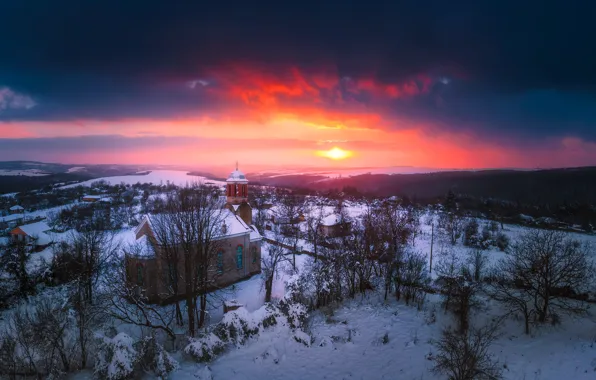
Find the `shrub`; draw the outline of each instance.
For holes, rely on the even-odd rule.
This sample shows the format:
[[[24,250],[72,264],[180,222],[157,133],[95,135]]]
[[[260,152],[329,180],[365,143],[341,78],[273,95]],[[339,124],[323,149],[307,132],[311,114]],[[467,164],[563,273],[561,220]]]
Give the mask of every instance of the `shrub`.
[[[244,308],[240,308],[225,314],[222,321],[217,326],[214,332],[222,341],[235,343],[238,344],[243,344],[252,336],[258,334],[261,321],[260,321],[252,315]]]
[[[202,337],[196,338],[190,338],[190,342],[183,351],[199,362],[206,362],[210,361],[225,350],[225,343],[213,333],[210,333]]]
[[[450,329],[443,330],[441,339],[435,343],[438,350],[433,371],[442,374],[447,375],[449,379],[456,380],[496,380],[502,378],[502,369],[489,353],[488,350],[490,346],[497,337],[497,325],[477,329],[473,329],[463,334],[460,334]]]
[[[510,240],[508,236],[501,232],[502,233],[497,234],[497,236],[495,240],[495,245],[502,251],[503,251],[507,250],[510,244]]]
[[[94,373],[97,378],[112,380],[128,379],[132,377],[134,373],[134,369],[137,361],[137,352],[133,347],[133,341],[131,337],[124,333],[120,333],[113,338],[102,337],[98,350]]]
[[[137,350],[139,353],[139,365],[147,372],[149,371],[154,373],[158,379],[166,379],[169,373],[175,371],[178,367],[178,362],[172,358],[168,352],[159,344],[156,341],[155,336],[149,336],[137,343]]]

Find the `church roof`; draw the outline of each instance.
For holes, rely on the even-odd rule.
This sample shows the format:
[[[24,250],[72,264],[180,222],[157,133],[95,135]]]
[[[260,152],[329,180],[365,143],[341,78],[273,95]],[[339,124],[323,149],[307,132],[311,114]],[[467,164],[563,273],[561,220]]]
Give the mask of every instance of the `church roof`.
[[[237,169],[231,173],[230,174],[226,182],[246,183],[248,183],[248,181],[246,178],[245,174]]]

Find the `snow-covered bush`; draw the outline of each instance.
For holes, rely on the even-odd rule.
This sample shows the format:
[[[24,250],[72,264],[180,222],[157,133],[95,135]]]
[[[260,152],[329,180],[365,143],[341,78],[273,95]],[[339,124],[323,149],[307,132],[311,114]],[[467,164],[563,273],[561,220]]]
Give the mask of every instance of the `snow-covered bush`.
[[[100,339],[94,373],[97,378],[112,380],[128,379],[133,377],[135,368],[138,358],[138,354],[133,345],[133,339],[125,333],[120,333],[113,338],[101,337]]]
[[[139,354],[139,363],[143,370],[147,372],[149,371],[154,373],[159,379],[166,379],[169,373],[175,371],[178,367],[178,362],[170,356],[170,355],[156,340],[154,336],[149,336],[138,342],[135,345]]]
[[[59,298],[48,295],[43,299],[38,297],[30,298],[30,302],[17,307],[9,316],[3,330],[0,334],[0,373],[20,373],[29,376],[47,377],[52,376],[61,376],[75,366],[78,358],[75,354],[75,340],[70,329],[75,323],[64,304]]]
[[[293,337],[296,342],[301,343],[309,347],[313,342],[313,338],[308,334],[302,330],[300,329],[295,329],[293,332]]]
[[[498,233],[495,239],[495,245],[502,251],[506,251],[508,248],[510,244],[510,240],[508,236],[501,232],[502,233]]]
[[[214,330],[214,334],[218,336],[223,341],[238,344],[244,344],[251,336],[256,335],[259,331],[260,321],[255,318],[255,316],[248,312],[245,308],[242,307],[233,311],[226,313],[221,321]]]
[[[213,333],[210,333],[198,338],[190,338],[190,342],[183,351],[199,362],[206,362],[210,361],[225,350],[225,343]]]

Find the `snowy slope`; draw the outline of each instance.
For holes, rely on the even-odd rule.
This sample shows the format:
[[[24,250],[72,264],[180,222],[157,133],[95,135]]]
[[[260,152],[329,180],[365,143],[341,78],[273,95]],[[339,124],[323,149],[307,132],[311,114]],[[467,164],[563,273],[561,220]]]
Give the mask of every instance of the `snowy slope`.
[[[122,183],[131,185],[138,183],[165,184],[168,182],[179,186],[183,186],[195,182],[211,183],[215,185],[224,185],[224,183],[219,181],[210,180],[204,177],[188,175],[189,172],[185,171],[167,170],[155,170],[147,174],[146,174],[106,177],[99,178],[61,187],[62,188],[70,188],[78,186],[89,186],[93,183],[99,181],[105,181],[112,185],[114,185]]]

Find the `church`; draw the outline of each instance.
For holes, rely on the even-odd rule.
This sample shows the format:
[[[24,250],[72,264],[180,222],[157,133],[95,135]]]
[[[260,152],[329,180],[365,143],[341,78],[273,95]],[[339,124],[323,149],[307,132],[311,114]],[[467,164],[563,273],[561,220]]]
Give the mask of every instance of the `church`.
[[[222,202],[222,212],[221,219],[223,223],[220,233],[214,238],[218,240],[218,249],[211,271],[214,281],[214,290],[226,287],[250,277],[261,272],[261,245],[262,237],[252,222],[252,209],[248,201],[249,185],[245,175],[237,167],[229,176],[225,185],[225,198]],[[172,268],[170,263],[164,256],[158,240],[152,230],[152,219],[155,221],[156,215],[146,215],[134,231],[134,242],[125,254],[125,260],[127,281],[139,291],[143,291],[151,303],[167,304],[184,297],[185,284],[183,259],[179,260],[176,268]],[[177,279],[177,286],[172,286],[173,277]],[[169,275],[174,272],[176,276]]]

